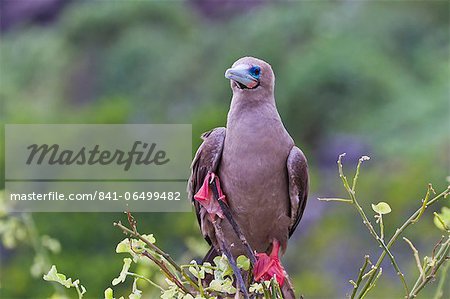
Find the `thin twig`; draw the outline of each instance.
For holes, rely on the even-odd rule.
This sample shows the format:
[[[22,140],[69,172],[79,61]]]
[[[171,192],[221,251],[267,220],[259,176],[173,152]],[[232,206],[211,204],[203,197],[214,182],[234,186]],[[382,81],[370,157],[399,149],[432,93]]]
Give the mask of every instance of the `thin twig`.
[[[354,194],[355,192],[356,184],[359,177],[360,167],[362,163],[363,162],[371,159],[370,158],[369,156],[362,156],[359,160],[357,166],[355,175],[353,179],[352,190]]]
[[[357,280],[354,284],[354,287],[350,298],[353,299],[356,294],[358,288],[363,278],[363,275],[365,270],[370,262],[369,256],[367,255],[364,257],[365,259],[363,266],[360,269]]]
[[[160,261],[151,254],[146,250],[145,250],[141,253],[144,257],[145,256],[151,260],[159,267],[169,280],[170,280],[177,285],[177,287],[181,289],[185,294],[189,294],[193,295],[190,292],[174,274],[168,269],[164,263]]]
[[[140,275],[136,273],[131,272],[127,272],[127,275],[133,276],[133,277],[142,279],[146,281],[153,286],[159,289],[163,292],[166,290],[159,285],[148,278],[144,276]]]
[[[409,294],[407,298],[410,299],[416,298],[417,294],[425,287],[425,285],[435,278],[436,273],[441,266],[442,266],[444,262],[448,261],[449,257],[450,245],[450,237],[448,237],[446,241],[440,247],[440,248],[436,254],[436,258],[432,260],[431,264],[427,264],[424,271],[426,273],[431,272],[426,277],[425,281],[422,281],[419,276],[413,288]]]
[[[362,280],[364,280],[371,275],[372,275],[372,273],[377,271],[378,269],[376,267],[372,265],[371,270],[370,270],[365,274],[363,275]]]
[[[376,283],[381,275],[382,275],[382,268],[379,268],[378,274],[376,276],[372,284],[366,289],[364,293],[363,293],[361,298],[363,298],[376,284]],[[373,272],[375,273],[378,271]]]
[[[418,269],[420,274],[419,278],[421,277],[424,282],[425,280],[425,276],[420,259],[418,250],[415,247],[410,240],[405,237],[403,237],[403,239],[410,247],[413,252],[413,253],[416,263]]]
[[[419,213],[416,218],[411,221],[414,223],[416,223],[420,218],[424,212],[426,208],[428,203],[429,197],[431,193],[436,194],[432,186],[429,182],[426,194],[422,204],[422,206]]]
[[[351,199],[335,198],[318,198],[319,201],[324,201],[329,202],[333,201],[340,202],[348,203],[352,203],[352,200]]]

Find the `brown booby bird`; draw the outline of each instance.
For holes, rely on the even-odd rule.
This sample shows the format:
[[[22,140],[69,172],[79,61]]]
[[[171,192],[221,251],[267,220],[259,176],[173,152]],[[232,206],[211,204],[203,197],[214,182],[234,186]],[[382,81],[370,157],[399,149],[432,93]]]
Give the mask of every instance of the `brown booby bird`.
[[[230,246],[233,257],[246,253],[244,247],[228,221],[225,220],[217,200],[214,200],[210,182],[215,181],[220,199],[226,202],[234,219],[239,225],[249,244],[257,252],[257,260],[253,272],[256,281],[268,280],[275,275],[278,282],[283,285],[286,274],[278,258],[286,249],[288,238],[292,235],[300,220],[306,205],[308,190],[308,170],[307,161],[302,151],[298,148],[284,126],[277,110],[274,95],[275,76],[270,65],[262,60],[251,57],[245,57],[236,61],[225,73],[225,77],[230,79],[233,95],[228,115],[226,128],[216,128],[202,135],[203,142],[199,148],[192,163],[192,172],[189,181],[188,191],[193,202],[202,233],[207,241],[212,247],[204,259],[211,260],[220,249],[212,221],[220,221],[224,237]]]

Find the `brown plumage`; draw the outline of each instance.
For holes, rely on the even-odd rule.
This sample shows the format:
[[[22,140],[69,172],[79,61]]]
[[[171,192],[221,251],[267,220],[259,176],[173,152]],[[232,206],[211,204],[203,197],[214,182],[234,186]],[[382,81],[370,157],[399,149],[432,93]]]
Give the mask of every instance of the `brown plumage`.
[[[308,190],[308,178],[307,161],[301,150],[297,147],[284,127],[275,105],[274,92],[275,79],[271,66],[262,60],[250,57],[244,57],[235,62],[231,69],[227,70],[226,77],[231,79],[233,94],[226,128],[217,128],[202,135],[203,141],[196,154],[192,164],[192,171],[188,188],[190,197],[193,201],[202,233],[209,244],[218,249],[215,233],[207,212],[194,198],[194,194],[199,190],[206,175],[210,172],[217,174],[234,219],[238,222],[251,247],[258,252],[270,252],[274,239],[279,241],[283,253],[286,248],[288,239],[297,227],[306,205]],[[231,251],[235,257],[246,252],[227,220],[220,219],[226,241],[231,244]],[[215,254],[211,250],[209,254]]]

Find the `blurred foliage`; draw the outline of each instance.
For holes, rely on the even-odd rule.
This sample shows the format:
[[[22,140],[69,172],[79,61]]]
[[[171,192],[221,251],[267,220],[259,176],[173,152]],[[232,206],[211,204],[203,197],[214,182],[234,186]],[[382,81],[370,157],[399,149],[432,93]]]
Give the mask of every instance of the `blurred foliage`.
[[[449,3],[444,1],[392,2],[319,2],[305,1],[261,5],[221,19],[206,19],[187,2],[125,1],[103,2],[74,1],[64,9],[57,21],[46,26],[24,24],[3,33],[0,47],[2,123],[193,123],[194,152],[200,142],[199,133],[224,124],[232,92],[222,73],[238,58],[245,55],[260,57],[271,63],[277,76],[276,94],[278,108],[286,126],[306,154],[310,162],[312,191],[304,219],[291,241],[284,262],[299,291],[307,298],[341,298],[352,289],[347,279],[360,267],[360,253],[374,247],[360,222],[353,222],[352,212],[342,207],[318,203],[315,197],[336,194],[335,160],[338,154],[346,151],[349,161],[356,161],[360,155],[367,154],[374,158],[366,166],[359,188],[363,204],[384,201],[405,216],[415,209],[423,195],[429,181],[439,190],[444,186],[450,160],[448,87],[449,19]],[[111,213],[61,214],[40,213],[33,216],[38,232],[58,239],[62,245],[60,254],[49,253],[49,258],[62,272],[77,275],[93,298],[100,298],[122,262],[114,258],[113,246],[123,237],[110,226],[120,215]],[[192,256],[206,251],[193,214],[136,214],[140,227],[157,235],[159,242],[180,260],[190,260]],[[0,247],[2,263],[0,294],[2,298],[39,298],[52,295],[48,287],[29,273],[34,258],[28,245],[13,248]],[[430,251],[427,246],[440,234],[433,229],[432,210],[424,214],[423,225],[405,233],[420,250]],[[388,270],[379,281],[386,287],[375,291],[370,298],[399,298],[402,290],[398,288],[394,271]],[[392,247],[404,272],[415,271],[407,243]],[[386,228],[395,229],[403,217],[390,217],[385,220]]]

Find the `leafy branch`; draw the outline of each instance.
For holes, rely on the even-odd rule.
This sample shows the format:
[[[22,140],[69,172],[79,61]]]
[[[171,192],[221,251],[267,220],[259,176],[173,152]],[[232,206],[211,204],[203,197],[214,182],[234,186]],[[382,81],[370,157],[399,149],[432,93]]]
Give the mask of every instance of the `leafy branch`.
[[[427,258],[423,265],[418,264],[420,276],[410,291],[403,274],[390,249],[407,227],[419,221],[425,210],[440,199],[445,198],[450,194],[450,186],[440,193],[436,194],[431,184],[429,184],[425,197],[422,201],[421,207],[406,220],[401,227],[397,228],[395,232],[386,244],[384,237],[384,232],[383,215],[390,213],[391,209],[387,203],[381,202],[376,205],[372,205],[372,209],[376,212],[375,219],[380,228],[380,233],[377,232],[356,197],[356,188],[362,163],[370,159],[368,156],[364,156],[359,159],[353,179],[351,187],[343,170],[342,159],[346,154],[340,154],[337,162],[339,174],[344,187],[348,194],[349,198],[319,198],[319,200],[326,201],[336,201],[350,204],[357,210],[371,236],[373,237],[383,250],[377,261],[365,275],[364,271],[371,262],[367,255],[362,267],[359,272],[356,282],[352,280],[350,282],[353,286],[353,290],[350,296],[351,299],[356,298],[360,299],[365,297],[370,290],[374,287],[382,272],[381,264],[387,254],[400,279],[404,289],[405,294],[405,298],[415,298],[420,291],[424,288],[426,284],[432,280],[441,266],[448,260],[449,247],[450,241],[441,241],[437,243],[431,259]],[[417,263],[418,257],[418,252],[409,240],[407,241],[412,250]],[[445,229],[448,228],[441,216],[434,214]],[[430,200],[431,194],[435,195]]]
[[[235,286],[235,278],[233,270],[225,255],[215,257],[212,263],[206,262],[202,264],[192,261],[188,264],[179,264],[172,259],[169,254],[156,245],[156,240],[153,235],[140,234],[137,229],[137,223],[131,213],[127,211],[128,226],[118,222],[113,224],[128,236],[116,246],[116,253],[129,253],[132,258],[124,258],[121,272],[111,283],[113,287],[126,281],[127,277],[133,278],[133,284],[129,299],[139,299],[142,295],[142,291],[138,289],[137,284],[139,280],[146,282],[160,291],[162,299],[195,299],[206,298],[211,299],[235,297],[240,299],[239,292]],[[283,298],[280,286],[274,277],[269,281],[261,283],[253,282],[249,274],[249,281],[245,287],[252,298],[277,299]],[[148,259],[155,264],[165,277],[164,282],[156,282],[145,276],[134,272],[130,270],[133,263],[137,263],[142,259]],[[57,272],[56,266],[53,265],[49,272],[43,278],[47,281],[56,282],[68,288],[75,288],[79,299],[86,293],[86,289],[80,284],[79,280],[72,281],[63,274]],[[248,257],[241,255],[236,260],[239,271],[251,272],[251,262]],[[104,291],[104,299],[114,299],[114,290],[110,287]]]
[[[113,284],[125,281],[124,275],[134,276],[135,279],[144,279],[161,290],[161,298],[181,298],[185,299],[196,298],[220,298],[229,297],[239,292],[234,286],[234,280],[233,271],[228,260],[224,255],[214,258],[213,264],[206,262],[199,265],[195,260],[186,265],[179,265],[165,252],[155,244],[156,241],[152,235],[142,235],[137,231],[136,222],[133,216],[128,212],[128,221],[131,228],[127,227],[119,222],[113,224],[126,234],[135,238],[128,238],[119,243],[115,251],[119,253],[126,252],[130,253],[135,261],[141,256],[146,257],[156,264],[166,277],[166,281],[167,285],[163,286],[128,271],[132,259],[124,259],[124,269],[121,273],[123,279],[113,281]],[[249,292],[257,296],[269,299],[276,298],[283,298],[280,287],[274,278],[270,281],[262,283],[253,283],[247,286]],[[249,271],[251,262],[248,257],[242,256],[237,257],[237,266],[244,271]]]

